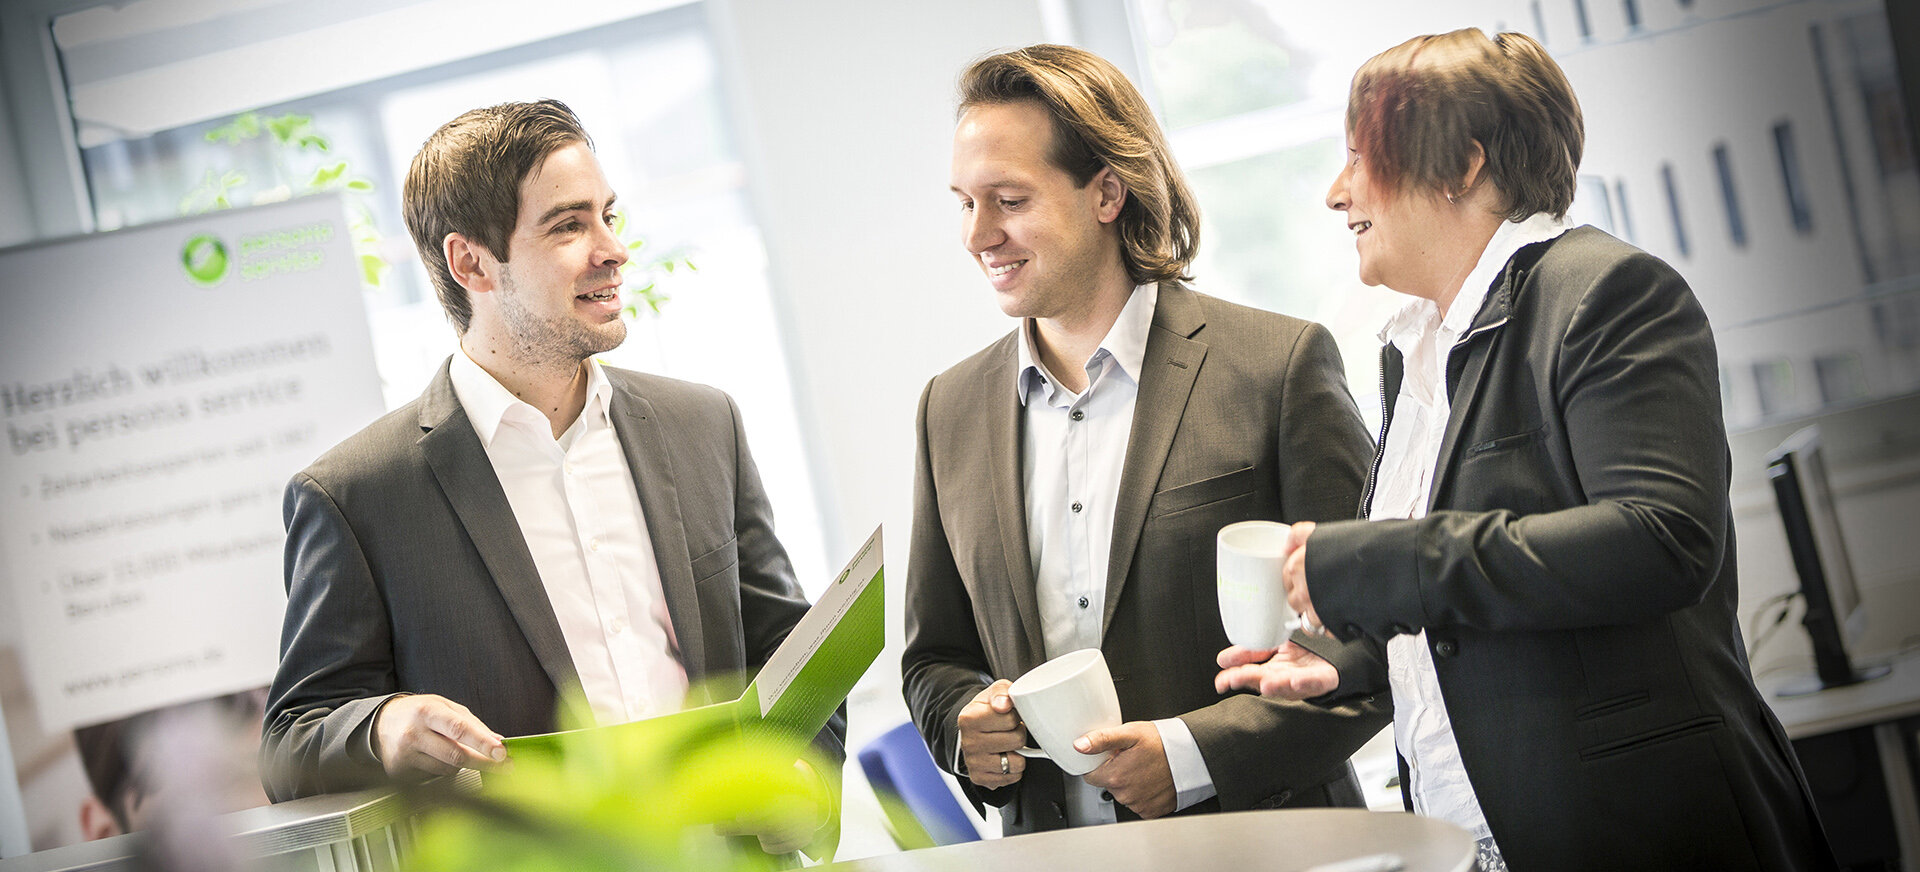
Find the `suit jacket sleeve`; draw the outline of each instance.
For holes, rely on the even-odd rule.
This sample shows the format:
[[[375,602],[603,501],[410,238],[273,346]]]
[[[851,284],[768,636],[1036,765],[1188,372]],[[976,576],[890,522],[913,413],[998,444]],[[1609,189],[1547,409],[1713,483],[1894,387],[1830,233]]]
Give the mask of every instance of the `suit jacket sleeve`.
[[[398,690],[392,656],[392,634],[387,614],[353,530],[320,482],[303,472],[290,481],[283,499],[283,514],[288,533],[285,549],[285,570],[288,599],[282,634],[280,665],[270,691],[261,755],[263,783],[273,801],[371,786],[384,781],[384,769],[371,752],[371,722],[380,705]]]
[[[1335,521],[1355,518],[1365,510],[1360,504],[1375,447],[1358,414],[1344,376],[1344,366],[1335,340],[1323,326],[1312,323],[1297,345],[1288,369],[1281,422],[1281,490],[1284,521]],[[1343,689],[1320,701],[1335,700],[1385,690],[1385,651],[1370,644],[1352,644],[1296,631],[1292,641],[1330,661],[1343,676]],[[1381,683],[1346,688],[1346,679],[1377,675]]]
[[[988,791],[970,782],[959,764],[957,718],[962,708],[993,681],[970,599],[956,565],[941,518],[932,472],[927,422],[933,387],[931,381],[920,399],[916,424],[916,456],[913,521],[905,601],[906,645],[902,660],[903,691],[912,717],[938,764],[957,775],[964,793],[976,803],[1004,804],[1012,797],[1012,787]]]
[[[1390,717],[1390,707],[1370,696],[1359,696],[1335,705],[1281,701],[1236,693],[1211,706],[1182,715],[1202,751],[1223,809],[1236,810],[1281,803],[1301,790],[1342,776],[1347,758],[1381,729]],[[1279,471],[1283,521],[1290,522],[1355,516],[1372,446],[1346,385],[1344,367],[1330,332],[1312,323],[1290,350],[1281,403]],[[1314,649],[1343,669],[1357,671],[1371,668],[1376,654],[1364,645],[1314,641]]]
[[[1353,519],[1365,511],[1360,505],[1375,446],[1359,418],[1344,376],[1344,364],[1331,334],[1317,323],[1305,335],[1290,371],[1286,397],[1291,408],[1282,420],[1283,442],[1291,451],[1285,459],[1304,462],[1283,463],[1282,493],[1289,521],[1328,521]],[[1384,648],[1367,641],[1346,641],[1296,632],[1292,640],[1332,663],[1342,678],[1337,690],[1312,702],[1328,704],[1378,696],[1373,704],[1390,713]]]
[[[1584,287],[1535,287],[1533,292],[1579,294],[1552,363],[1528,364],[1551,382],[1553,406],[1541,414],[1561,420],[1572,464],[1567,474],[1585,492],[1585,505],[1524,515],[1503,509],[1436,511],[1421,519],[1322,525],[1307,546],[1307,578],[1317,610],[1336,633],[1387,638],[1395,632],[1453,626],[1489,630],[1550,630],[1638,622],[1697,603],[1703,598],[1721,563],[1728,513],[1728,462],[1719,424],[1718,378],[1712,337],[1704,313],[1678,274],[1653,256],[1635,252],[1585,272]],[[1485,396],[1483,403],[1531,402],[1528,396]]]

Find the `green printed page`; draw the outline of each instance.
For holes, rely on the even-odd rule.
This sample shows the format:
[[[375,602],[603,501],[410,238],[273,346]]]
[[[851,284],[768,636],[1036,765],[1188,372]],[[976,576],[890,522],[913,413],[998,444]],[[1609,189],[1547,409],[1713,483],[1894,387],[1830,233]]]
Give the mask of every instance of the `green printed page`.
[[[739,698],[653,718],[603,727],[508,738],[504,742],[513,757],[565,757],[585,743],[606,743],[629,748],[658,748],[663,752],[682,744],[765,726],[803,741],[820,731],[884,646],[884,589],[881,529],[877,528],[848,565],[797,624]]]
[[[810,736],[818,732],[849,694],[884,646],[884,579],[881,529],[877,527],[851,561],[797,625],[749,686],[742,699],[758,701],[758,717],[767,725],[796,736]]]
[[[682,744],[707,741],[717,736],[739,732],[743,722],[759,717],[743,698],[685,710],[672,714],[603,727],[506,738],[504,743],[512,757],[519,759],[530,757],[564,758],[582,743],[591,742],[631,748],[658,748],[664,754]]]

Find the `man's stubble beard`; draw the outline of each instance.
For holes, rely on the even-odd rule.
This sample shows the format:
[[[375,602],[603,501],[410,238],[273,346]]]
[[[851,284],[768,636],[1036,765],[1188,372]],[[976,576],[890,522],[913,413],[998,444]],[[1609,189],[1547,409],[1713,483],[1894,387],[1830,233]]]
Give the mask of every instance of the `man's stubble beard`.
[[[552,317],[543,317],[524,304],[526,293],[515,281],[508,266],[502,263],[499,305],[502,321],[513,344],[514,354],[525,363],[544,368],[575,366],[593,355],[613,350],[625,341],[628,330],[624,319],[616,318],[601,325],[587,325],[569,313]]]

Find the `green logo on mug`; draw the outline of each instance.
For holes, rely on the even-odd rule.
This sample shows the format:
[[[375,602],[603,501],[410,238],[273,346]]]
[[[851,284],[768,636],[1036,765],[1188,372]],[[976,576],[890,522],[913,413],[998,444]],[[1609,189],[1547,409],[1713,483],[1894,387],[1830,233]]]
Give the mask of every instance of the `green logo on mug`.
[[[230,263],[226,245],[212,234],[200,234],[189,239],[183,248],[181,256],[182,267],[187,277],[200,286],[211,287],[221,282],[227,274]]]

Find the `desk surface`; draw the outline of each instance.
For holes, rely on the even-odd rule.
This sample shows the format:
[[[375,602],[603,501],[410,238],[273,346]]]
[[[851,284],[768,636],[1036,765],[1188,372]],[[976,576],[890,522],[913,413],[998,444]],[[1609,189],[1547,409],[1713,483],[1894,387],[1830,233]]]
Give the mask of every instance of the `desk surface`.
[[[1920,652],[1912,652],[1892,660],[1891,673],[1880,679],[1795,697],[1782,697],[1777,694],[1778,687],[1796,676],[1774,676],[1760,684],[1760,689],[1790,738],[1798,739],[1920,715]],[[1884,658],[1857,658],[1857,665],[1886,662]]]
[[[1275,872],[1301,872],[1315,866],[1377,853],[1397,853],[1405,862],[1405,872],[1465,872],[1473,866],[1473,841],[1466,831],[1445,823],[1404,813],[1382,813],[1351,809],[1299,809],[1188,816],[1073,829],[952,845],[867,858],[821,867],[839,872],[938,872],[952,870],[1073,868],[1120,872],[1131,870],[1260,869]]]

